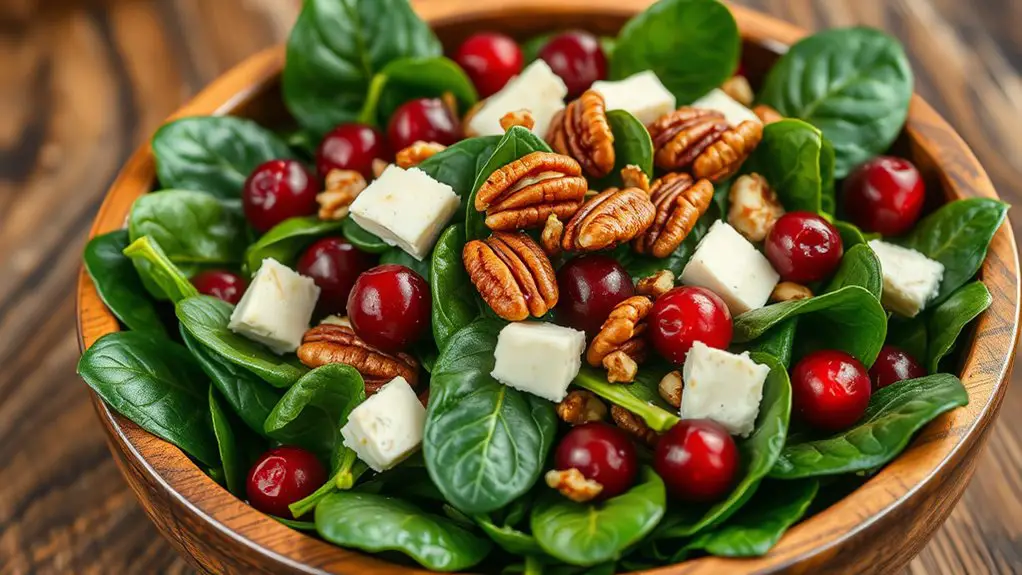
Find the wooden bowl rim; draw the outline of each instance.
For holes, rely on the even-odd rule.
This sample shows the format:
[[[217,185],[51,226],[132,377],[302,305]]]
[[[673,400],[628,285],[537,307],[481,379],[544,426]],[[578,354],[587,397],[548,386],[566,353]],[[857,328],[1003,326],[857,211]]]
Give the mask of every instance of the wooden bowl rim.
[[[970,405],[947,414],[930,424],[899,457],[852,494],[791,529],[767,556],[751,559],[727,559],[708,557],[651,570],[644,573],[716,573],[725,569],[746,572],[775,572],[811,559],[834,554],[839,547],[869,535],[899,507],[951,466],[957,465],[985,434],[1003,399],[1019,339],[1019,271],[1017,249],[1009,221],[996,234],[981,272],[995,296],[992,307],[977,320],[971,345],[964,357],[961,377],[970,393]],[[210,526],[269,561],[301,573],[345,572],[329,570],[330,566],[389,573],[426,574],[425,570],[403,567],[329,544],[289,529],[246,505],[210,479],[179,450],[114,413],[90,390],[92,400],[113,447],[125,453],[172,497]],[[997,197],[990,180],[969,147],[919,95],[914,93],[906,129],[910,140],[938,166],[943,186],[950,197]],[[277,46],[254,55],[220,77],[174,114],[172,118],[203,114],[227,114],[277,80],[284,61],[284,46]],[[484,5],[454,7],[449,3],[422,2],[416,5],[419,14],[434,26],[498,15],[509,10],[541,13],[586,11],[621,18],[637,12],[648,0],[564,0],[554,7],[545,0],[492,0]],[[154,179],[154,164],[148,142],[133,154],[104,198],[89,237],[121,228],[132,199],[148,190]],[[807,33],[800,28],[746,8],[730,6],[744,38],[778,53]],[[83,268],[77,286],[77,326],[81,351],[101,336],[119,329],[117,321],[103,305]],[[203,488],[201,497],[185,498],[177,488],[185,483]],[[315,554],[315,566],[303,561]]]

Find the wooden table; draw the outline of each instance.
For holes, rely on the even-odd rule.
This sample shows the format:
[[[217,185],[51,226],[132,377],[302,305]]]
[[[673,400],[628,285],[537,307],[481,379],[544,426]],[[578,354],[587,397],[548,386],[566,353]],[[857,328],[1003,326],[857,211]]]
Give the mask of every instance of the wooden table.
[[[111,460],[84,385],[73,373],[78,356],[72,294],[87,229],[107,187],[122,162],[184,99],[246,56],[285,37],[297,10],[285,0],[2,0],[0,8],[0,206],[0,458],[0,573],[121,573],[190,572],[190,568],[159,535],[140,509]],[[1022,203],[1022,82],[1018,73],[1022,63],[1022,2],[1015,0],[821,0],[747,0],[742,2],[812,29],[863,23],[886,29],[904,40],[912,57],[919,91],[958,129],[980,157],[1005,200]],[[909,568],[911,574],[1022,572],[1022,387],[1017,382],[1007,395],[1002,412],[970,487],[947,523]],[[1017,231],[1022,229],[1022,219],[1012,213]]]

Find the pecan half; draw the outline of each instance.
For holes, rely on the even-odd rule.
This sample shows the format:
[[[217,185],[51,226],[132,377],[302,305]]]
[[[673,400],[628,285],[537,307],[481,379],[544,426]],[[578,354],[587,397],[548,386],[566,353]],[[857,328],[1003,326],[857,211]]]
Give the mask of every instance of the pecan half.
[[[427,159],[444,150],[447,146],[434,142],[426,142],[420,140],[397,152],[395,158],[395,162],[399,167],[407,169],[418,165]]]
[[[766,125],[783,120],[784,118],[777,110],[770,106],[765,104],[759,104],[753,108],[753,111],[758,118]]]
[[[586,479],[577,468],[570,468],[566,470],[551,470],[546,473],[545,480],[548,486],[558,491],[567,498],[579,503],[584,503],[595,499],[603,491],[603,485],[593,480]]]
[[[363,176],[357,171],[351,170],[340,170],[334,169],[326,174],[324,191],[316,195],[316,200],[319,205],[318,217],[323,220],[340,220],[347,216],[351,204],[360,193],[367,187],[367,183]]]
[[[708,209],[713,198],[714,187],[706,178],[695,182],[690,175],[682,173],[669,173],[655,181],[651,189],[650,197],[657,211],[653,222],[644,233],[633,242],[633,247],[637,253],[651,254],[659,258],[665,258],[677,249],[693,229],[697,221]]]
[[[577,99],[571,102],[552,119],[545,139],[556,152],[573,157],[580,163],[586,174],[593,177],[604,177],[610,173],[615,163],[614,137],[608,122],[604,98],[600,93],[593,90],[588,90]]]
[[[545,152],[533,152],[494,171],[480,187],[476,194],[474,207],[477,211],[486,212],[485,224],[492,230],[507,231],[542,226],[551,213],[562,219],[568,219],[578,211],[588,187],[586,179],[581,176],[581,168],[575,160],[563,155]]]
[[[723,92],[736,101],[746,107],[751,106],[754,100],[754,93],[748,80],[745,76],[739,75],[735,75],[724,82],[720,87]]]
[[[601,421],[605,419],[608,412],[607,407],[594,393],[584,390],[572,390],[557,406],[556,411],[560,419],[571,425],[575,426],[594,421]]]
[[[562,248],[566,251],[596,251],[611,248],[631,240],[646,230],[653,222],[655,214],[655,207],[646,192],[638,188],[611,188],[586,200],[584,204],[566,224],[562,241]]]
[[[535,124],[535,120],[530,110],[525,109],[509,112],[500,118],[500,122],[501,128],[506,132],[515,126],[519,126],[531,131]]]
[[[558,289],[555,273],[550,260],[532,238],[522,232],[496,232],[484,241],[473,240],[465,244],[462,256],[464,265],[471,280],[483,298],[499,317],[509,321],[525,320],[530,314],[539,318],[556,305],[558,298]]]
[[[652,307],[652,302],[647,296],[634,296],[624,300],[615,306],[597,334],[593,338],[588,347],[586,357],[589,364],[595,367],[604,366],[605,359],[620,350],[638,364],[646,358],[647,345],[643,335],[646,329],[645,319]],[[621,356],[615,356],[619,361]]]
[[[761,140],[763,127],[761,123],[747,120],[733,127],[728,123],[723,114],[717,111],[687,107],[683,107],[661,117],[648,127],[654,144],[656,165],[665,170],[690,170],[696,179],[708,178],[712,181],[720,181],[735,173]]]
[[[363,377],[367,395],[371,395],[397,376],[403,377],[413,388],[417,386],[419,371],[417,361],[410,355],[403,353],[389,354],[369,345],[358,337],[350,327],[333,324],[322,324],[308,330],[303,337],[303,342],[296,352],[301,362],[308,367],[314,368],[333,363],[347,364],[357,370]]]
[[[660,395],[667,403],[676,408],[680,408],[681,404],[683,389],[683,383],[681,373],[676,370],[670,372],[663,377],[658,385],[658,391]]]
[[[615,424],[624,431],[639,441],[651,447],[655,446],[658,440],[658,434],[650,428],[643,419],[631,412],[617,405],[612,405],[611,410],[611,417]]]
[[[764,177],[754,173],[741,176],[734,181],[729,192],[729,207],[727,221],[748,240],[752,242],[763,241],[776,222],[785,212],[783,207]]]
[[[813,298],[813,293],[809,287],[793,282],[785,281],[777,284],[772,291],[770,295],[770,301],[776,303],[780,302],[798,300]]]
[[[673,289],[676,277],[670,269],[664,269],[644,278],[640,279],[636,284],[635,289],[638,294],[651,297],[655,300],[665,293]]]

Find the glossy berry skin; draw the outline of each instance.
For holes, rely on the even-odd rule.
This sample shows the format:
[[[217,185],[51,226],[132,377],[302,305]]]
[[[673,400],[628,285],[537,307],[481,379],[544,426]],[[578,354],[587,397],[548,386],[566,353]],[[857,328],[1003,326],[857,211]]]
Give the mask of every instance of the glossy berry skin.
[[[849,428],[861,418],[867,407],[871,393],[871,384],[865,366],[849,354],[834,350],[823,350],[807,354],[793,369],[791,378],[793,410],[806,422],[820,430],[834,432]]]
[[[843,245],[840,235],[834,226],[818,215],[808,212],[789,212],[779,218],[765,240],[764,251],[769,261],[784,281],[790,281],[803,284],[824,279],[833,273],[839,264],[843,255]]]
[[[711,502],[719,500],[728,494],[734,484],[739,464],[739,455],[735,442],[722,425],[707,419],[693,419],[681,421],[661,436],[655,448],[653,464],[657,473],[664,481],[669,493],[675,498],[688,502]]]
[[[261,455],[249,471],[246,486],[247,497],[251,505],[258,510],[271,515],[291,519],[292,515],[288,509],[289,505],[311,494],[327,480],[327,472],[321,462],[309,451],[294,446],[280,446],[272,449]]]
[[[385,351],[395,352],[406,349],[426,332],[430,325],[431,303],[430,289],[422,277],[407,267],[394,264],[388,264],[375,267],[361,274],[355,282],[347,301],[347,314],[355,332],[367,343]]]
[[[375,258],[355,248],[351,243],[340,237],[327,237],[317,241],[307,248],[298,259],[297,270],[301,275],[312,278],[321,291],[317,304],[317,312],[322,315],[333,314],[345,315],[349,294],[358,276],[375,265]]]
[[[889,345],[884,345],[873,365],[869,370],[869,374],[872,384],[872,390],[874,391],[902,380],[918,378],[927,375],[926,370],[914,358],[901,348]]]
[[[578,97],[596,81],[605,79],[607,72],[607,60],[598,37],[585,31],[568,31],[551,38],[538,54],[564,82],[568,89],[569,98]]]
[[[215,297],[233,305],[239,302],[247,287],[247,281],[238,274],[227,270],[207,270],[197,274],[191,278],[191,282],[201,294]]]
[[[925,200],[925,188],[919,172],[912,163],[904,159],[887,156],[880,156],[860,165],[849,175],[844,184],[844,204],[851,221],[867,232],[877,232],[883,235],[900,235],[910,230],[918,219]]]
[[[614,258],[599,254],[592,254],[575,258],[564,264],[557,272],[557,280],[559,292],[559,300],[555,311],[558,322],[591,335],[599,331],[603,323],[617,304],[634,294],[634,287],[630,276]]]
[[[518,44],[511,38],[503,34],[491,32],[481,32],[471,36],[462,43],[455,55],[454,59],[471,79],[480,97],[485,98],[499,91],[514,76],[522,72],[524,60],[522,52]]]
[[[244,213],[251,225],[257,230],[264,233],[280,222],[293,217],[306,216],[316,213],[317,209],[316,195],[321,189],[318,179],[297,160],[272,160],[259,165],[247,179],[244,185],[242,196]]]
[[[383,135],[378,129],[364,124],[356,123],[349,123],[338,126],[324,136],[316,151],[316,167],[320,178],[325,178],[331,170],[354,170],[360,172],[368,181],[373,175],[372,164],[374,159],[389,160],[391,155]]]
[[[733,333],[733,323],[731,314],[725,302],[713,292],[705,288],[692,286],[684,286],[675,288],[658,298],[652,307],[648,316],[649,338],[655,349],[667,360],[676,364],[682,364],[689,350],[697,340],[712,348],[725,349],[730,345]]]
[[[461,139],[461,131],[459,122],[450,109],[438,98],[422,98],[407,102],[398,108],[390,119],[388,130],[388,138],[391,146],[395,151],[399,151],[418,141],[438,143],[445,146],[452,145]]]
[[[638,463],[635,448],[626,433],[619,428],[600,422],[591,422],[572,428],[562,439],[555,452],[555,466],[557,470],[577,469],[585,478],[596,482],[603,486],[599,499],[610,498],[625,492],[633,485],[638,471]]]

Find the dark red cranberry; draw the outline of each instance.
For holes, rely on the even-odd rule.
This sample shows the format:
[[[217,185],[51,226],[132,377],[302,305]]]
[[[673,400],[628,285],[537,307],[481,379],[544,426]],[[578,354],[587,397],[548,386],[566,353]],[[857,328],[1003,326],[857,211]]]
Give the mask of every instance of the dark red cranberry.
[[[485,98],[499,91],[511,78],[520,73],[523,67],[523,54],[518,44],[511,38],[503,34],[491,32],[481,32],[471,36],[463,42],[455,55],[454,59],[469,76],[481,97]]]
[[[790,212],[780,217],[768,235],[764,245],[765,254],[783,280],[801,283],[814,282],[828,277],[839,266],[843,253],[843,245],[840,235],[834,226],[818,215],[808,212]]]
[[[201,294],[215,297],[233,305],[239,302],[247,287],[247,281],[238,274],[227,270],[208,270],[199,273],[191,278],[191,282]]]
[[[407,267],[394,264],[387,264],[370,269],[359,276],[351,290],[347,303],[347,314],[355,332],[366,342],[385,351],[401,351],[416,341],[430,328],[431,298],[429,287],[422,277]]]
[[[674,497],[689,502],[711,502],[719,500],[729,493],[734,484],[739,464],[739,456],[735,442],[722,425],[707,419],[683,420],[670,429],[659,439],[654,452],[654,467],[659,476],[663,479],[668,490]]]
[[[594,81],[606,79],[607,61],[598,37],[590,33],[582,31],[569,31],[552,37],[538,54],[566,84],[570,98],[575,98],[590,88]]]
[[[312,278],[321,291],[317,304],[317,312],[322,315],[331,314],[344,315],[350,292],[358,276],[375,265],[375,258],[357,249],[345,239],[338,237],[328,237],[316,241],[299,257],[297,271],[302,275]]]
[[[872,390],[874,391],[902,380],[918,378],[927,375],[926,371],[914,358],[901,348],[889,345],[884,345],[876,360],[868,372],[872,382]]]
[[[904,159],[887,156],[880,156],[862,164],[849,175],[844,184],[844,206],[851,220],[862,229],[884,235],[900,235],[908,231],[918,219],[925,200],[925,190],[921,175],[912,163]]]
[[[600,422],[591,422],[571,429],[562,439],[555,452],[555,466],[557,470],[577,469],[585,478],[598,483],[604,487],[599,496],[602,499],[613,497],[627,491],[634,483],[638,468],[636,451],[627,434],[619,428]]]
[[[293,160],[272,160],[262,164],[255,169],[245,182],[242,196],[244,212],[251,225],[260,232],[265,232],[286,219],[314,214],[317,210],[316,194],[321,190],[319,182],[300,162]]]
[[[399,151],[418,141],[435,142],[445,146],[452,145],[462,138],[459,122],[451,110],[439,98],[423,98],[410,101],[399,107],[390,120],[388,131],[389,142],[394,150]]]
[[[863,364],[845,352],[833,350],[824,350],[811,353],[798,362],[792,372],[793,409],[809,424],[824,431],[841,431],[851,426],[861,418],[869,402],[871,391],[870,379]]]
[[[633,283],[629,275],[615,259],[605,255],[593,254],[574,258],[563,265],[557,272],[559,299],[555,312],[558,322],[583,331],[591,335],[597,332],[615,306],[623,300],[634,295]]]
[[[326,482],[327,472],[321,462],[309,451],[294,446],[280,446],[272,449],[261,455],[249,471],[246,488],[249,503],[258,510],[277,517],[291,518],[289,505],[309,495]]]
[[[390,160],[390,153],[382,133],[374,127],[357,123],[350,123],[337,126],[323,138],[316,152],[316,166],[320,177],[324,179],[331,170],[354,170],[360,172],[368,181],[373,175],[372,163],[374,159]]]
[[[655,349],[666,359],[676,364],[683,363],[689,350],[697,340],[712,348],[725,349],[730,345],[733,333],[733,323],[731,314],[725,302],[713,292],[703,287],[685,286],[675,288],[658,298],[649,313],[648,322],[650,339]]]

